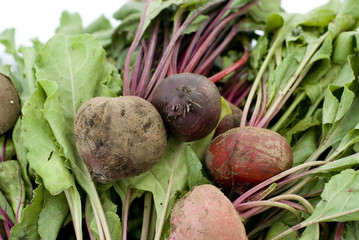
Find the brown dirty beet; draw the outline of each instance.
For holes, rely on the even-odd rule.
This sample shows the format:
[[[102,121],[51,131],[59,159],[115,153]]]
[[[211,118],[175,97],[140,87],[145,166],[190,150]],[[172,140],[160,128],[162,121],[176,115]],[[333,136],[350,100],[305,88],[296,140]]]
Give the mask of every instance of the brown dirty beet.
[[[9,78],[2,74],[0,74],[0,135],[1,135],[13,128],[20,114],[20,103],[17,91],[14,86],[11,82]]]
[[[159,114],[152,104],[142,98],[134,96],[123,96],[115,98],[99,97],[91,99],[81,106],[76,115],[74,125],[76,144],[79,154],[87,166],[93,178],[100,183],[106,183],[138,175],[146,171],[159,161],[165,150],[167,141],[166,131],[162,120]]]

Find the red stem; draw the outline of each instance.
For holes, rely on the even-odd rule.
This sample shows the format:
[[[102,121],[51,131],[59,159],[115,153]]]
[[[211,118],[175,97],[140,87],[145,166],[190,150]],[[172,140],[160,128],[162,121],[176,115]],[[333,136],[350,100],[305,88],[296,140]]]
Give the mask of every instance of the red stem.
[[[334,240],[341,240],[342,238],[345,225],[345,223],[343,222],[338,222],[336,232],[334,238]]]
[[[225,69],[214,75],[208,78],[213,82],[215,83],[217,82],[232,72],[241,67],[248,61],[250,53],[247,47],[246,49],[245,47],[243,56],[233,64]]]

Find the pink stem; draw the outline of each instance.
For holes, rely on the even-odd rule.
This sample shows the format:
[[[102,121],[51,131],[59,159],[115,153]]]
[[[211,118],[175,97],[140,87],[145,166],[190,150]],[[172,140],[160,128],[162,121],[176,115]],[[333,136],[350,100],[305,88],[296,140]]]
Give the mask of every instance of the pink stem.
[[[197,73],[201,73],[207,66],[213,62],[215,58],[219,55],[230,42],[232,40],[239,30],[239,28],[241,25],[243,21],[243,20],[241,21],[232,27],[231,31],[228,34],[218,47],[213,51],[210,50],[206,52],[208,52],[213,53],[208,57],[204,57],[205,61],[204,63],[198,65],[200,65],[200,66],[196,68],[194,72]],[[220,41],[221,38],[219,37],[214,40],[216,41]]]
[[[135,62],[133,71],[131,76],[130,89],[131,87],[130,94],[132,94],[137,95],[136,90],[137,92],[139,82],[141,69],[143,57],[145,50],[145,43],[146,42],[142,41],[142,46],[140,47],[136,57],[136,61]]]
[[[144,66],[140,81],[139,87],[138,87],[140,92],[141,91],[139,96],[142,97],[144,97],[145,93],[146,84],[149,77],[153,61],[154,54],[156,47],[157,40],[159,28],[159,21],[157,21],[153,30],[149,46],[144,63]]]
[[[131,60],[136,48],[138,45],[140,40],[143,27],[148,6],[149,6],[150,0],[146,0],[146,2],[141,18],[135,37],[130,47],[126,57],[124,69],[123,84],[123,95],[129,95],[130,93],[130,81],[131,83],[130,76],[130,68]]]
[[[196,43],[200,37],[200,36],[204,30],[209,21],[210,20],[206,20],[201,26],[194,34],[190,43],[186,49],[185,53],[181,59],[180,63],[179,72],[183,72],[190,59],[190,57],[192,54]]]

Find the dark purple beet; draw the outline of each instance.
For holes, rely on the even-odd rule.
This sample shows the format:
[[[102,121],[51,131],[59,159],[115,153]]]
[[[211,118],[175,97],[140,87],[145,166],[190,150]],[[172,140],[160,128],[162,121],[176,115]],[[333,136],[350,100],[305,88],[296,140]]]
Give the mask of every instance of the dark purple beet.
[[[167,78],[159,85],[155,91],[152,99],[152,103],[160,113],[165,123],[166,127],[182,141],[192,141],[200,139],[208,135],[216,126],[219,120],[221,112],[221,98],[218,90],[214,83],[207,78],[201,75],[190,73],[183,73],[173,75]]]

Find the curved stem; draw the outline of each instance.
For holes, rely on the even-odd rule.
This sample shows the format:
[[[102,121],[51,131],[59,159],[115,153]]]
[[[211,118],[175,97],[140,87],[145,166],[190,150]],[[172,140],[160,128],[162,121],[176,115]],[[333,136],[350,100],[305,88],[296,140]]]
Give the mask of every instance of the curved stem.
[[[248,48],[247,47],[244,49],[244,53],[242,57],[230,66],[223,70],[208,78],[213,82],[215,83],[217,82],[226,76],[230,73],[238,69],[244,65],[248,60],[250,55],[250,52]]]
[[[306,168],[315,166],[319,166],[328,163],[325,161],[314,161],[316,162],[311,162],[304,164],[299,165],[295,167],[289,169],[266,180],[252,188],[243,194],[233,202],[234,207],[236,208],[243,202],[253,194],[259,191],[269,185],[291,174]]]
[[[289,211],[295,215],[299,223],[301,221],[302,217],[299,211],[295,209],[295,208],[284,203],[270,200],[263,200],[261,201],[252,202],[240,204],[239,208],[242,210],[245,210],[249,208],[258,207],[268,207],[268,208],[272,207],[276,207],[285,209]],[[242,217],[244,216],[242,215],[241,215]],[[250,217],[249,215],[248,217]]]

